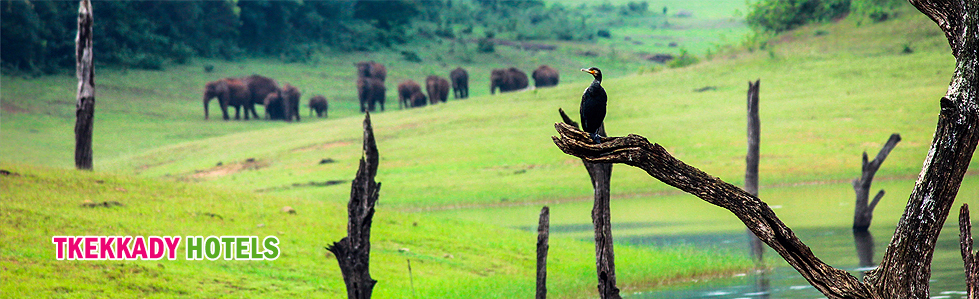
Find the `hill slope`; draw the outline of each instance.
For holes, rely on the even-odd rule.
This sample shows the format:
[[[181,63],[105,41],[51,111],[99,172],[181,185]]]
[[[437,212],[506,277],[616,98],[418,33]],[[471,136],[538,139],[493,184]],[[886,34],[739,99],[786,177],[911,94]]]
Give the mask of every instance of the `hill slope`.
[[[346,207],[329,202],[281,197],[99,173],[78,172],[7,164],[2,169],[9,171],[0,182],[0,212],[5,230],[0,239],[5,245],[0,249],[0,278],[5,282],[0,289],[7,296],[53,297],[60,296],[83,297],[285,297],[290,296],[336,298],[345,293],[340,271],[324,246],[345,236]],[[534,293],[535,234],[459,221],[421,217],[380,208],[373,224],[371,266],[372,276],[380,282],[375,289],[376,298],[407,298],[415,292],[422,297],[457,298],[515,298]],[[191,261],[185,259],[185,242],[178,247],[177,260],[139,261],[56,261],[52,236],[100,236],[278,236],[281,255],[274,261],[209,260]],[[731,272],[751,266],[744,260],[726,255],[708,255],[685,248],[655,250],[617,247],[618,261],[637,265],[618,274],[624,288],[648,286],[707,273]],[[555,298],[578,298],[582,291],[593,288],[593,248],[587,243],[552,237],[549,257],[550,291]],[[108,206],[84,207],[86,200],[96,204],[118,202]],[[413,287],[406,268],[406,260],[411,260]],[[280,210],[286,204],[298,211],[294,215]]]

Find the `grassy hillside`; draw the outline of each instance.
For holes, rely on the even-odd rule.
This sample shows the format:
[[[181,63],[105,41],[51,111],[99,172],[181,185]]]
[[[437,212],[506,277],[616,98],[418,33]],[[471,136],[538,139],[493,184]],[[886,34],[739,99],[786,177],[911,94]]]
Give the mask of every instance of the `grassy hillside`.
[[[661,144],[683,160],[733,183],[740,183],[743,170],[745,81],[761,78],[762,184],[847,180],[857,176],[861,151],[876,152],[890,133],[899,132],[904,140],[892,153],[878,177],[912,177],[918,173],[933,132],[938,99],[944,92],[953,63],[941,33],[926,17],[909,10],[899,19],[860,27],[852,20],[801,29],[782,36],[764,50],[752,52],[733,52],[695,66],[622,77],[624,65],[612,63],[604,85],[610,97],[606,126],[611,135],[640,134]],[[218,74],[205,74],[190,66],[161,72],[109,70],[101,72],[95,134],[95,168],[309,199],[344,202],[348,190],[340,186],[317,187],[315,183],[344,179],[355,170],[360,126],[352,97],[353,67],[345,62],[366,59],[390,61],[389,82],[433,72],[438,66],[411,67],[381,54],[359,57],[354,54],[331,58],[329,66],[283,65],[268,61],[218,65]],[[493,96],[478,93],[487,77],[473,76],[474,98],[408,111],[387,111],[374,116],[382,162],[378,179],[386,183],[381,206],[410,207],[502,204],[584,198],[590,194],[587,176],[577,160],[558,151],[550,141],[559,107],[576,116],[580,93],[591,77],[576,70],[580,65],[603,65],[603,57],[577,62],[554,54],[513,51],[511,56],[488,59],[473,67],[475,75],[512,58],[553,54],[563,77],[560,86]],[[3,160],[62,166],[71,165],[71,78],[49,77],[32,80],[4,77]],[[290,124],[278,122],[204,121],[200,114],[199,85],[210,77],[261,72],[304,87],[305,93],[333,93],[335,118]],[[669,190],[637,170],[621,166],[615,170],[613,196]],[[336,163],[319,164],[326,158]],[[907,45],[914,53],[902,52]]]
[[[5,296],[56,297],[284,297],[291,296],[336,298],[345,292],[336,260],[323,248],[346,234],[345,206],[319,200],[298,199],[101,173],[76,172],[3,163],[2,168],[10,172],[0,180],[0,208],[4,230],[0,252],[0,278],[4,281],[0,290]],[[375,290],[376,298],[409,298],[412,294],[405,260],[411,260],[414,292],[421,298],[515,298],[534,293],[535,234],[468,222],[440,219],[401,213],[382,208],[376,213],[372,235],[371,276],[380,281]],[[281,255],[275,261],[189,261],[184,258],[184,242],[178,249],[177,261],[57,261],[51,238],[56,235],[89,236],[278,236]],[[705,273],[726,273],[749,266],[745,260],[726,255],[707,255],[689,248],[656,250],[616,247],[618,262],[634,265],[618,273],[623,288],[645,287]],[[593,287],[593,248],[587,243],[552,237],[549,258],[549,288],[554,298],[573,298]],[[117,202],[122,205],[90,207],[81,206],[86,200],[94,203]],[[297,211],[294,215],[282,211],[283,206],[291,206]]]

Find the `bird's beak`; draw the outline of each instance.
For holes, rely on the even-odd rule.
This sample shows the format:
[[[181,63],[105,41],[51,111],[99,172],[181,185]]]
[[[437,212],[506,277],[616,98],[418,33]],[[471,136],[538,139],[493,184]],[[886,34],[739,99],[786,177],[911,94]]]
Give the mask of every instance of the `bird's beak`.
[[[585,72],[592,74],[594,74],[594,72],[588,69],[583,68],[579,70]]]

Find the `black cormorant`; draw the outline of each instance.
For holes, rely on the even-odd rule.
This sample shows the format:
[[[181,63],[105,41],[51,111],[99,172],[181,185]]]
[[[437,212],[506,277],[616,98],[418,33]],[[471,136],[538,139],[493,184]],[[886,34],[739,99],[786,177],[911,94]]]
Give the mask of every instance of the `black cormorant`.
[[[598,131],[602,124],[606,114],[607,95],[604,89],[601,85],[602,77],[601,71],[597,67],[592,67],[587,69],[580,70],[594,75],[594,80],[584,92],[582,96],[579,112],[583,130],[589,134],[596,143],[602,143]]]

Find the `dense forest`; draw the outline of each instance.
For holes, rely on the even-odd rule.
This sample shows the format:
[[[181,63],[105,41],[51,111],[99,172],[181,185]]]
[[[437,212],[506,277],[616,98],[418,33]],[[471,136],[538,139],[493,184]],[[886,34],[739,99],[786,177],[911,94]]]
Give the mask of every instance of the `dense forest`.
[[[258,56],[279,58],[288,62],[303,62],[328,51],[365,51],[380,50],[418,39],[460,38],[481,40],[481,52],[493,51],[487,40],[494,37],[521,40],[564,40],[587,41],[609,34],[596,20],[608,20],[622,15],[654,13],[646,1],[632,2],[617,7],[606,2],[588,6],[569,7],[540,0],[515,1],[497,0],[368,1],[348,0],[322,1],[225,1],[94,1],[93,8],[95,17],[94,40],[99,63],[146,69],[161,69],[168,63],[184,63],[193,57],[216,58],[232,60]],[[6,71],[14,70],[37,74],[54,72],[72,67],[78,3],[74,1],[49,1],[3,0],[0,4],[0,50],[0,65]],[[758,31],[783,31],[810,21],[829,19],[849,13],[851,0],[815,0],[760,0],[750,4],[746,22]],[[897,0],[853,0],[855,6],[874,14],[877,19],[886,19],[888,10],[879,8],[893,7]]]

